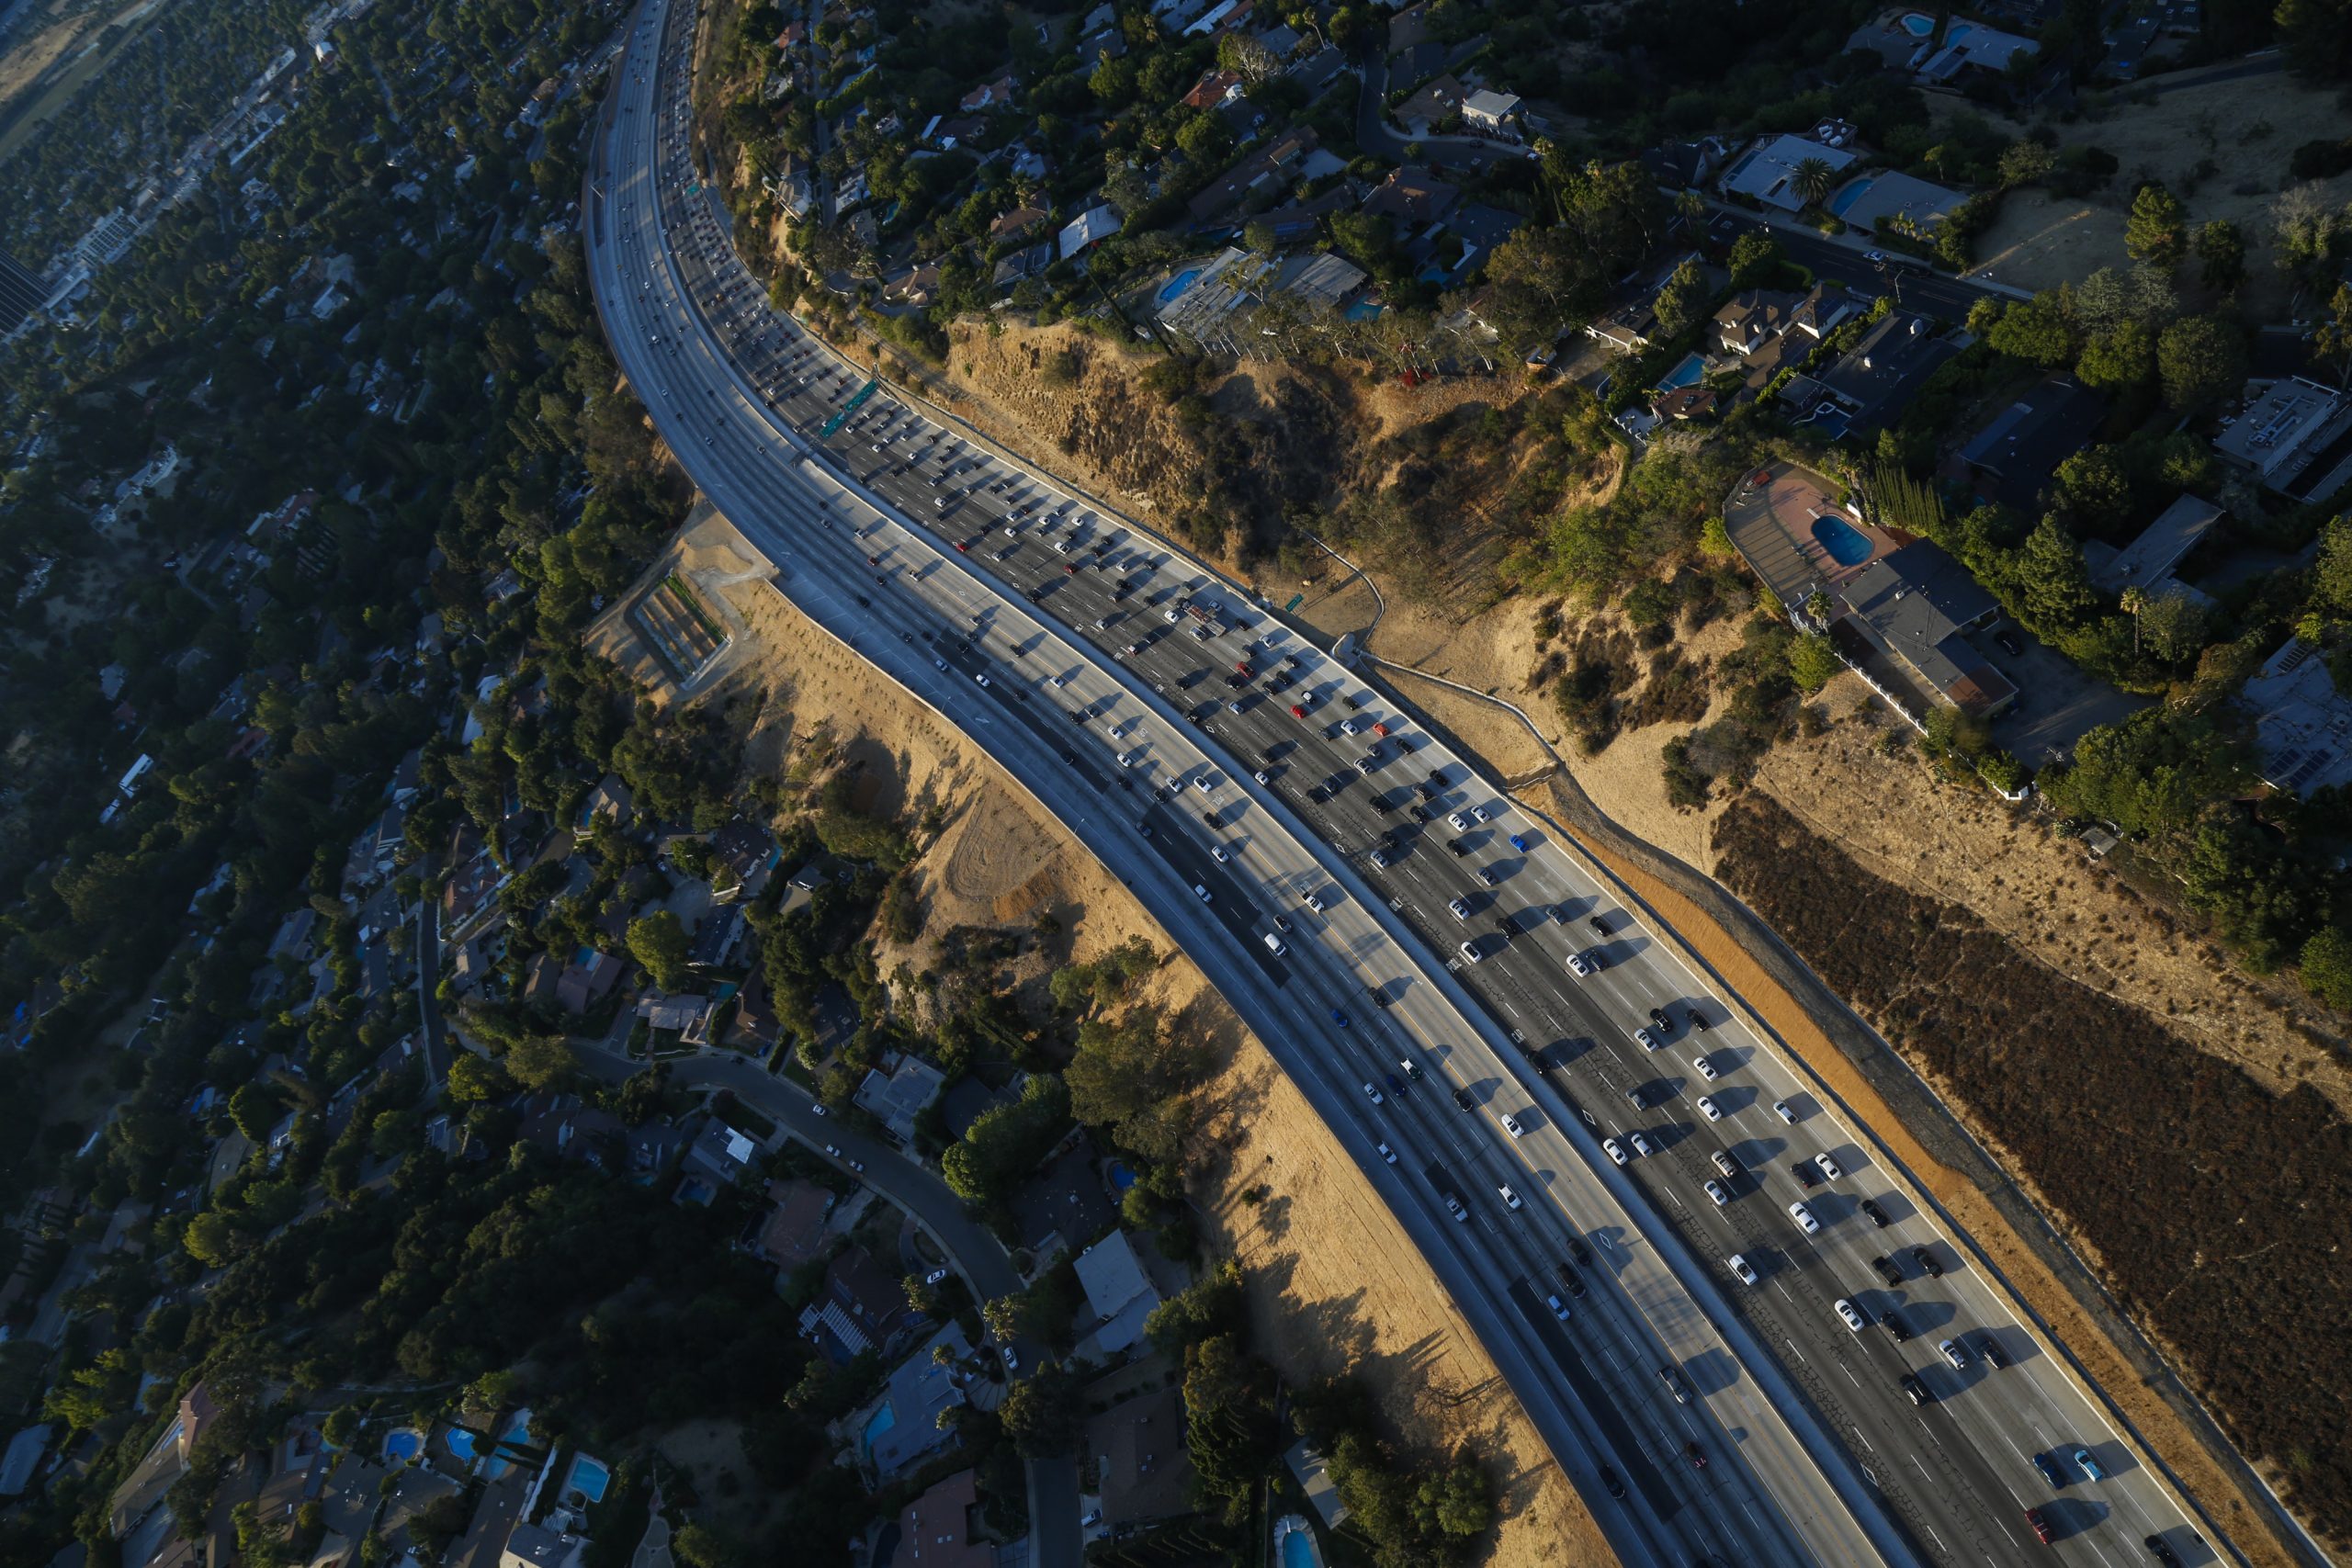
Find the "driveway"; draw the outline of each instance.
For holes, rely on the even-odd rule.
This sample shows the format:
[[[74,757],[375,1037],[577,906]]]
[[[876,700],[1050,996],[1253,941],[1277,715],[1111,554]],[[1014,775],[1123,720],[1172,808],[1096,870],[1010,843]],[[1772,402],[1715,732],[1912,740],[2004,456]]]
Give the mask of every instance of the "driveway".
[[[1409,141],[1421,147],[1420,161],[1426,164],[1480,164],[1532,155],[1522,145],[1472,137],[1446,136],[1405,137],[1387,123],[1385,111],[1388,80],[1387,55],[1381,50],[1372,59],[1358,62],[1360,89],[1355,140],[1362,150],[1402,163],[1410,161],[1406,151]]]

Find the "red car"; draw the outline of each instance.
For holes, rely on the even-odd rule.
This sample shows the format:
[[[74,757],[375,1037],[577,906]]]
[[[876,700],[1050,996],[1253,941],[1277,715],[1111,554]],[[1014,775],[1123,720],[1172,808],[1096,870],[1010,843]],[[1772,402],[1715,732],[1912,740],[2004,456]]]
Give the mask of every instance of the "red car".
[[[1384,737],[1389,735],[1390,731],[1385,722],[1377,722],[1373,727],[1374,735]]]
[[[2051,1544],[2052,1540],[2052,1528],[2038,1508],[2028,1508],[2025,1512],[2025,1518],[2039,1542],[2045,1545]]]
[[[1234,667],[1237,673],[1246,678],[1252,676],[1253,671],[1250,664],[1246,661],[1238,661]]]
[[[1080,569],[1074,564],[1067,564],[1063,569],[1066,574],[1075,576]]]
[[[1294,717],[1302,718],[1306,717],[1306,711],[1302,705],[1293,705],[1289,711]]]
[[[970,540],[957,540],[955,547],[959,553],[969,553]]]

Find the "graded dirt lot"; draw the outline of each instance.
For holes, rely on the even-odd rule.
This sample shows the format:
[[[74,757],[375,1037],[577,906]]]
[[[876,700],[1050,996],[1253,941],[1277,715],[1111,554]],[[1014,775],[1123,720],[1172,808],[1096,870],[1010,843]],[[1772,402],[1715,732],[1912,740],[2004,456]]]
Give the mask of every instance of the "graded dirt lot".
[[[1206,1089],[1199,1197],[1216,1247],[1241,1257],[1268,1355],[1293,1382],[1340,1371],[1362,1377],[1407,1442],[1430,1452],[1474,1438],[1494,1462],[1502,1519],[1493,1560],[1504,1568],[1600,1568],[1616,1561],[1498,1374],[1365,1179],[1264,1050],[1118,881],[956,730],[803,617],[760,576],[741,570],[750,547],[723,518],[699,511],[677,547],[650,569],[646,581],[682,569],[738,635],[725,677],[703,688],[704,700],[758,704],[745,758],[750,767],[787,767],[807,745],[828,745],[865,760],[876,784],[870,807],[916,817],[935,807],[944,825],[917,864],[930,941],[958,926],[1023,926],[1048,909],[1062,919],[1063,934],[1013,965],[1014,977],[1073,957],[1083,961],[1137,934],[1171,957],[1149,981],[1144,996],[1216,1047],[1226,1066]],[[722,1468],[742,1472],[736,1432],[704,1422],[665,1435],[662,1450],[693,1471],[707,1499]],[[1265,1182],[1275,1190],[1269,1202],[1243,1204],[1240,1191]],[[886,975],[903,955],[886,950],[879,956]],[[617,630],[610,651],[627,659]]]
[[[1978,239],[1976,273],[2030,290],[2077,280],[2101,266],[2130,267],[2122,233],[2132,191],[2142,180],[2158,179],[2184,201],[2193,225],[2219,217],[2235,222],[2247,242],[2247,281],[2240,303],[2254,321],[2282,320],[2288,305],[2287,288],[2273,261],[2269,212],[2279,193],[2294,184],[2288,164],[2294,148],[2308,140],[2352,136],[2352,114],[2335,94],[2279,72],[2178,87],[2165,87],[2149,102],[2134,102],[2130,92],[2089,98],[2082,118],[2052,126],[2063,146],[2094,145],[2114,154],[2121,166],[2106,188],[2083,198],[2056,197],[2036,188],[2013,192],[2005,200],[1998,222]],[[2321,183],[2332,206],[2352,198],[2352,174]],[[2194,264],[2183,268],[2184,280],[2194,280]]]

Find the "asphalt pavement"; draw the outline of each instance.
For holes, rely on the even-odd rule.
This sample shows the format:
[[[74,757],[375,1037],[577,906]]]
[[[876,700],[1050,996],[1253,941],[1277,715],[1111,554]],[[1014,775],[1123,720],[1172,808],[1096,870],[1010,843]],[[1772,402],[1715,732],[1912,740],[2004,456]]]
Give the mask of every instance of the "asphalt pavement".
[[[768,310],[703,202],[687,196],[672,74],[632,49],[608,138],[584,212],[600,309],[621,362],[695,480],[780,567],[782,592],[977,739],[1136,893],[1217,983],[1359,1159],[1449,1288],[1627,1561],[2017,1561],[2040,1555],[2023,1511],[2036,1506],[2064,1553],[2110,1563],[2146,1559],[2137,1537],[2160,1530],[2188,1562],[2207,1560],[2160,1482],[1979,1272],[1796,1072],[1631,916],[1555,829],[1493,795],[1351,676],[1194,564],[898,402]],[[2102,1473],[2052,1497],[2028,1457],[2083,1450]],[[1907,1333],[1849,1330],[1832,1298]],[[1545,1297],[1590,1282],[1564,1324]],[[1633,1497],[1600,1503],[1611,1473],[1632,1476]],[[1723,1259],[1736,1254],[1758,1276],[1750,1289]],[[1185,612],[1215,599],[1216,631]]]

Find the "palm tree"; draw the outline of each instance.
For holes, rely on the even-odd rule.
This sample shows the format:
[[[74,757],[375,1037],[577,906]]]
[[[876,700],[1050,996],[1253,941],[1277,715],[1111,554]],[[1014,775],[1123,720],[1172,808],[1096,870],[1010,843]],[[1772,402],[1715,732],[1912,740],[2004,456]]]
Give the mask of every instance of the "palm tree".
[[[1826,161],[1818,157],[1806,157],[1795,166],[1792,175],[1792,188],[1806,206],[1817,206],[1828,194],[1835,173]]]
[[[2149,602],[2145,589],[2138,585],[2133,585],[2122,590],[2119,604],[2122,611],[2132,617],[2134,628],[2134,652],[2136,657],[2140,650],[2140,616]]]

